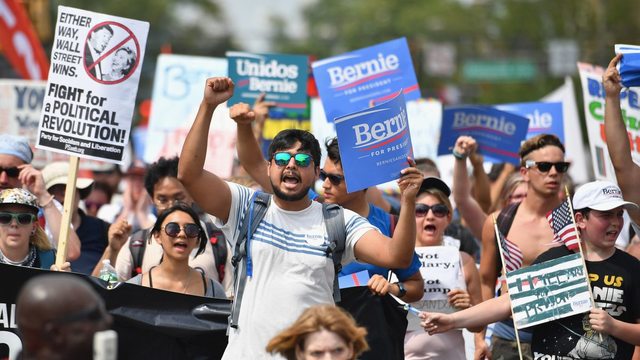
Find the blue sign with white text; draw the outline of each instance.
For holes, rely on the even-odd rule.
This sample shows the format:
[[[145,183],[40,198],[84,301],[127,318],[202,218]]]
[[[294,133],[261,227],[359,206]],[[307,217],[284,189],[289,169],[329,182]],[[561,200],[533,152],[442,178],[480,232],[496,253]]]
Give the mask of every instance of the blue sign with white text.
[[[519,103],[503,104],[494,106],[496,109],[516,114],[530,119],[529,128],[526,137],[527,139],[540,134],[555,134],[563,144],[564,142],[563,108],[561,102],[530,102],[526,103]]]
[[[312,66],[314,77],[328,121],[332,122],[335,118],[361,110],[383,102],[395,96],[398,91],[403,89],[406,100],[415,100],[420,98],[420,91],[415,74],[406,39],[401,38],[373,46],[314,62]]]
[[[438,148],[438,155],[447,155],[451,153],[458,137],[462,135],[472,136],[478,142],[478,152],[498,161],[519,164],[519,148],[526,136],[529,125],[529,119],[509,112],[502,111],[486,106],[456,106],[454,107],[445,107],[443,111],[440,142]]]
[[[228,100],[228,107],[243,101],[251,105],[261,93],[266,93],[265,101],[273,101],[277,105],[270,111],[282,112],[293,115],[298,114],[305,114],[307,110],[308,57],[300,55],[270,54],[255,54],[239,52],[227,52],[229,77],[234,81],[235,85],[234,95]]]
[[[407,157],[413,157],[413,153],[408,122],[405,99],[400,90],[394,98],[385,103],[352,114],[337,118],[335,124],[342,164],[346,181],[347,190],[349,193],[400,178],[400,171],[408,166]]]

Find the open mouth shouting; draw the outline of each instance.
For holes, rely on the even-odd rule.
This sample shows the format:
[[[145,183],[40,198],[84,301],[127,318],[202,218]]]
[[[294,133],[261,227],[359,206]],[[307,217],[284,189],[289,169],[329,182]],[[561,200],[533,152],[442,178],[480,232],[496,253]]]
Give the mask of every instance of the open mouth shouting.
[[[284,173],[281,179],[281,181],[285,186],[286,189],[295,189],[301,181],[301,179],[299,175],[292,172],[288,172],[290,173]]]

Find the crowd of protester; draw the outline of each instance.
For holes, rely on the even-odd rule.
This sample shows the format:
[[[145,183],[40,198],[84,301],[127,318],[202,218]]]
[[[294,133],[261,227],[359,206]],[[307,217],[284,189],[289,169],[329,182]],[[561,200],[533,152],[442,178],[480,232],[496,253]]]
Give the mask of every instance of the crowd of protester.
[[[520,166],[501,164],[487,175],[475,140],[465,135],[457,139],[453,152],[455,160],[452,184],[444,183],[431,159],[410,159],[398,182],[399,193],[392,198],[375,188],[348,193],[336,139],[318,139],[303,130],[283,130],[272,141],[265,162],[254,123],[263,124],[271,104],[259,98],[254,105],[236,104],[229,111],[237,125],[239,165],[231,179],[224,179],[203,169],[212,112],[232,95],[235,87],[229,78],[208,78],[202,102],[179,158],[162,158],[150,165],[136,160],[125,170],[117,166],[76,179],[74,204],[65,204],[69,167],[67,163],[51,163],[39,171],[29,164],[34,156],[25,138],[0,133],[0,263],[74,272],[98,276],[106,259],[115,267],[120,281],[178,293],[234,300],[225,359],[287,358],[378,359],[396,358],[495,359],[537,358],[603,358],[630,359],[640,341],[640,293],[638,233],[640,192],[640,169],[631,159],[619,102],[620,80],[615,57],[602,78],[606,95],[605,129],[618,184],[595,182],[580,186],[574,198],[563,144],[554,134],[539,135],[525,141],[520,150]],[[600,309],[532,329],[515,333],[507,296],[500,280],[502,268],[493,222],[520,252],[522,266],[535,264],[570,250],[558,250],[546,215],[566,199],[565,187],[570,188],[588,269],[598,275],[617,275],[624,279],[624,310],[617,314]],[[381,299],[395,297],[420,309],[426,282],[434,280],[418,259],[416,247],[450,246],[461,271],[461,286],[447,292],[449,315],[423,311],[400,323],[370,315],[383,313],[386,305]],[[47,351],[34,334],[41,321],[30,309],[48,304],[49,313],[40,310],[41,317],[60,316],[74,308],[54,309],[63,289],[81,294],[79,306],[96,310],[95,328],[106,328],[111,321],[97,296],[80,284],[46,279],[26,285],[18,303],[18,324],[25,340],[24,353]],[[554,330],[553,326],[575,329],[574,338],[584,339],[583,333],[596,331],[605,337],[589,336],[593,349],[579,350],[547,345],[546,341],[559,341],[567,332]],[[65,264],[54,265],[62,212],[66,205],[71,213],[71,228]],[[347,277],[364,270],[370,275],[364,295],[336,290],[336,273]],[[337,203],[343,242],[334,250],[327,208]],[[461,327],[474,331],[474,354],[466,353]],[[261,193],[269,194],[261,218],[251,222]],[[328,158],[321,162],[319,140],[325,142]],[[33,295],[38,286],[48,290],[46,299]],[[489,342],[485,337],[486,324],[495,322]],[[631,221],[623,222],[623,210],[627,211]]]

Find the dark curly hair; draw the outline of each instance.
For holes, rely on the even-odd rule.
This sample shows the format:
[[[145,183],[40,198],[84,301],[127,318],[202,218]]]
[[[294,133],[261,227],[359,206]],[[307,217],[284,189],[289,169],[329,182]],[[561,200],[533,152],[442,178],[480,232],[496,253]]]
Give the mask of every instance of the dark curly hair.
[[[154,193],[153,193],[155,185],[164,178],[169,177],[177,178],[179,157],[166,158],[162,157],[161,158],[149,166],[146,173],[144,177],[144,185],[146,190],[151,198],[153,198]]]

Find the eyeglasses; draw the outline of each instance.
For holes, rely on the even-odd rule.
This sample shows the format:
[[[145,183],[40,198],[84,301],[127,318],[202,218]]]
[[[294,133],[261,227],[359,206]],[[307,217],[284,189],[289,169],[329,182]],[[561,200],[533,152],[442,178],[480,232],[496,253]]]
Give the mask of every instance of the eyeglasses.
[[[32,224],[36,219],[36,215],[29,213],[14,213],[0,212],[0,224],[7,225],[11,223],[12,219],[15,219],[18,224],[23,225],[27,225]]]
[[[60,324],[65,324],[87,320],[94,322],[97,322],[103,319],[105,316],[104,312],[100,306],[96,304],[96,306],[89,308],[55,319],[50,322]]]
[[[7,176],[13,178],[17,178],[19,175],[20,171],[21,170],[16,167],[11,167],[7,168],[3,167],[0,167],[0,175],[2,172],[6,172]]]
[[[543,173],[550,171],[551,167],[555,167],[556,171],[559,173],[566,173],[571,163],[567,162],[538,162],[531,160],[527,160],[525,163],[525,167],[528,169],[537,166],[538,170]]]
[[[415,217],[425,217],[428,213],[430,209],[436,217],[441,218],[446,216],[450,212],[447,206],[443,204],[436,204],[431,206],[424,204],[416,204],[415,213]]]
[[[328,173],[323,170],[320,170],[319,178],[324,182],[327,178],[328,178],[331,183],[335,186],[339,186],[344,179],[345,179],[343,175],[340,175]]]
[[[183,228],[177,223],[173,222],[169,222],[164,226],[164,230],[167,235],[171,237],[177,237],[182,229],[187,237],[188,238],[197,238],[200,234],[201,230],[199,226],[195,224],[191,223],[189,224],[185,224]]]
[[[285,152],[276,152],[273,157],[275,164],[279,166],[287,166],[289,163],[291,158],[293,157],[297,166],[302,167],[308,167],[311,162],[311,155],[304,153],[296,153],[295,155]]]

